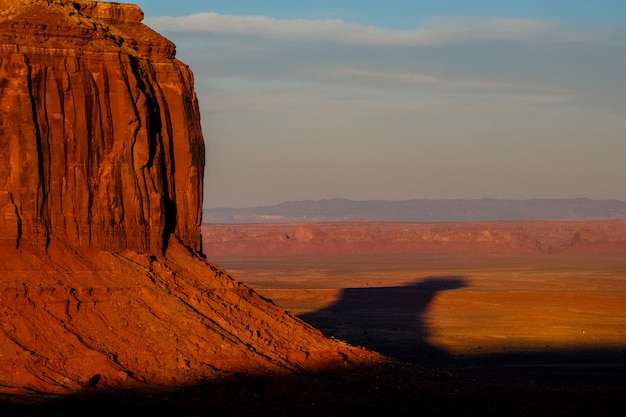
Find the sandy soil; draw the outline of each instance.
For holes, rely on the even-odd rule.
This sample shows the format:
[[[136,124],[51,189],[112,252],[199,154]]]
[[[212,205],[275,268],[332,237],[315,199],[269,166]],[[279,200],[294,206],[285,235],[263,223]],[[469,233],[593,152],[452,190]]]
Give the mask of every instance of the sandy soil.
[[[278,304],[299,315],[330,335],[378,350],[404,360],[417,361],[423,354],[452,359],[510,354],[527,355],[558,353],[596,352],[606,354],[602,361],[624,362],[626,349],[626,257],[621,254],[497,255],[458,253],[417,254],[268,257],[226,257],[215,259],[241,280]]]
[[[471,251],[465,246],[459,250],[398,254],[325,254],[304,256],[216,257],[216,261],[264,295],[332,336],[373,349],[413,365],[435,377],[427,385],[441,383],[441,376],[447,381],[439,388],[450,393],[443,401],[451,405],[450,414],[473,415],[504,406],[510,415],[618,415],[626,390],[626,254],[612,246],[610,250],[574,250],[555,253],[519,251]],[[473,410],[454,392],[466,392],[469,383],[475,390],[470,401],[478,408]],[[442,409],[435,405],[430,412]]]

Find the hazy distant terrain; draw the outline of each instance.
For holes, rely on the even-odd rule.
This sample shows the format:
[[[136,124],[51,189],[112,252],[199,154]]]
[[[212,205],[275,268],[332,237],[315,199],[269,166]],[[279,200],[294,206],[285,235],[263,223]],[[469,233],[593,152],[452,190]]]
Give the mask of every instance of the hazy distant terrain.
[[[461,199],[435,200],[420,199],[401,201],[372,200],[368,201],[357,201],[338,198],[334,199],[287,202],[271,206],[244,208],[216,208],[203,210],[204,223],[270,223],[315,222],[381,221],[398,222],[471,222],[493,220],[580,220],[619,219],[626,218],[626,201],[612,200],[596,200],[583,198],[573,199],[544,199],[510,200],[487,199],[465,200]]]

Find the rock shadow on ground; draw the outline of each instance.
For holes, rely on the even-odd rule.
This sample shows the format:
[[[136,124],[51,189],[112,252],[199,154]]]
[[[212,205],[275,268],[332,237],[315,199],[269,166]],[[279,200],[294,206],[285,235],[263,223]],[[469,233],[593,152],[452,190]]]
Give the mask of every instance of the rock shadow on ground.
[[[467,278],[459,276],[424,277],[404,286],[382,287],[348,288],[342,290],[339,300],[327,308],[299,316],[305,321],[323,331],[325,335],[341,339],[353,345],[362,346],[401,360],[416,363],[439,361],[449,359],[448,352],[428,342],[429,327],[424,318],[431,303],[440,292],[458,289],[468,286]]]

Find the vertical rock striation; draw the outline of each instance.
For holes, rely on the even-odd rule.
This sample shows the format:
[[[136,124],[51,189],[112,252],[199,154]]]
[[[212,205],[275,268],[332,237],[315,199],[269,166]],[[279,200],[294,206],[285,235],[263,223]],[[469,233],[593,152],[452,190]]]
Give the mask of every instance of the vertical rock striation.
[[[145,252],[163,251],[171,234],[193,249],[201,251],[200,233],[204,147],[192,74],[188,67],[176,59],[174,45],[141,23],[144,13],[136,6],[102,2],[42,0],[2,2],[0,41],[0,71],[0,237],[19,246],[46,246],[53,239],[115,251],[129,249]]]

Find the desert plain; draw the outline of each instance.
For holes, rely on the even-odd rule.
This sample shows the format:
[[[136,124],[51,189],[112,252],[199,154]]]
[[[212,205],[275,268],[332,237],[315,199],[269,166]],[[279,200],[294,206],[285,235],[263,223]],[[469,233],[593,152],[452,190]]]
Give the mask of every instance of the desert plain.
[[[626,348],[626,261],[618,255],[527,255],[449,254],[431,253],[427,254],[310,255],[279,257],[221,257],[216,260],[245,283],[287,310],[300,316],[329,335],[403,359],[412,361],[445,356],[454,359],[488,355],[594,351],[619,351]]]
[[[571,396],[603,392],[603,413],[617,404],[626,379],[626,223],[620,221],[574,221],[570,222],[503,222],[414,224],[369,222],[273,225],[204,225],[205,250],[212,259],[264,296],[318,328],[326,334],[432,371],[446,371],[469,378],[487,378],[500,388],[518,390],[517,383],[534,385],[559,404],[559,393],[569,392]]]

